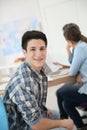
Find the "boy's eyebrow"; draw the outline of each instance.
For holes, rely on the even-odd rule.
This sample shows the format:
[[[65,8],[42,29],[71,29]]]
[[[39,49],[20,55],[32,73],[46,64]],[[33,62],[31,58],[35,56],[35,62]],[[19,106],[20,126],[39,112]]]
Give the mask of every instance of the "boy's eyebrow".
[[[33,46],[31,47],[29,48],[37,48]]]
[[[36,46],[32,46],[29,48],[36,48]],[[42,47],[46,47],[44,46],[40,46],[40,48]]]

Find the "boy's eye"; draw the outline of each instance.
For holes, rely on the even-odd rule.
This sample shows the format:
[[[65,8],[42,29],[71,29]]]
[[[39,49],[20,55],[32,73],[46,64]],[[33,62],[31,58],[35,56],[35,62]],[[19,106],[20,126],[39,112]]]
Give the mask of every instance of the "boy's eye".
[[[46,47],[43,47],[39,48],[40,51],[42,51],[46,49]],[[30,51],[36,51],[38,49],[34,48],[30,48]]]
[[[43,47],[41,48],[39,49],[41,50],[45,50],[47,48]]]
[[[35,48],[31,48],[30,51],[35,51]]]

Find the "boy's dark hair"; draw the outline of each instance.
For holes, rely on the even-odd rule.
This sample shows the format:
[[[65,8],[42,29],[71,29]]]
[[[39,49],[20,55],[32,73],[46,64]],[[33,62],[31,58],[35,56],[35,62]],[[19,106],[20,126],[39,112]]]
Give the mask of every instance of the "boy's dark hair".
[[[46,36],[43,32],[34,30],[30,31],[27,31],[23,34],[22,39],[22,49],[26,49],[25,50],[27,49],[27,44],[29,40],[36,39],[40,39],[44,41],[46,46],[47,46],[47,40]]]

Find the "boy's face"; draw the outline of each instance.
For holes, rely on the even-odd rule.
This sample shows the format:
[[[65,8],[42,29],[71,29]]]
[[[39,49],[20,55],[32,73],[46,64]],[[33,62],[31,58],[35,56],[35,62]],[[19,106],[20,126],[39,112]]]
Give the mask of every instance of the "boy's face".
[[[40,39],[33,39],[29,41],[27,46],[27,50],[28,51],[24,50],[25,59],[32,67],[35,71],[40,72],[40,71],[42,67],[45,62],[47,50],[46,46],[44,41]]]

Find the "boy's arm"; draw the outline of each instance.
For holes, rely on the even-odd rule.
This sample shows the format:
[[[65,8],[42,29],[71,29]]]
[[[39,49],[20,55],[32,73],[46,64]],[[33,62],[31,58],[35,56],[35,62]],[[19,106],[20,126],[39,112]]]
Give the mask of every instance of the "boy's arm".
[[[57,120],[53,120],[46,118],[42,118],[39,122],[34,125],[33,124],[32,130],[49,130],[54,128],[58,128],[62,127],[63,128],[67,128],[68,130],[72,130],[73,128],[73,121],[71,119]]]

